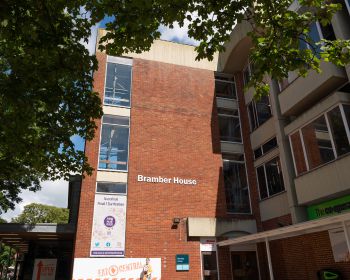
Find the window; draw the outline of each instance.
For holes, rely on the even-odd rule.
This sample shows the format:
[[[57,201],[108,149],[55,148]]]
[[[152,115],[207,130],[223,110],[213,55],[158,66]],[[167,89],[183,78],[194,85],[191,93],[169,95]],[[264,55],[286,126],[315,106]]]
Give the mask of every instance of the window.
[[[126,194],[127,192],[127,185],[126,183],[102,182],[98,182],[96,192],[99,193],[107,193],[122,194]]]
[[[231,213],[250,214],[250,205],[248,185],[246,175],[246,170],[244,160],[244,156],[239,154],[233,155],[223,155],[223,170],[225,191],[226,197],[227,211]]]
[[[330,161],[334,159],[335,157],[332,147],[331,137],[326,122],[325,118],[326,117],[322,116],[317,119],[308,125],[301,129],[308,161],[311,169]]]
[[[254,101],[254,100],[248,104],[248,111],[250,123],[251,131],[255,130],[258,127],[268,120],[272,115],[270,106],[269,99],[267,96],[263,96],[259,101]]]
[[[329,236],[333,254],[334,260],[336,262],[349,262],[350,260],[350,255],[348,249],[347,243],[344,230],[342,228],[339,228],[335,229],[329,230]]]
[[[107,62],[107,70],[105,86],[104,103],[106,105],[122,106],[129,107],[130,105],[131,76],[132,66],[128,65]]]
[[[284,191],[284,184],[280,162],[279,156],[270,161],[257,168],[257,175],[259,187],[260,194],[260,198],[263,199]]]
[[[217,77],[215,80],[215,93],[216,97],[227,98],[232,99],[236,99],[236,91],[234,82],[230,79],[229,79],[222,77]]]
[[[290,142],[293,153],[295,166],[297,175],[327,163],[337,158],[338,157],[350,153],[350,130],[349,132],[350,105],[340,104],[319,117],[299,130],[290,135]]]
[[[228,109],[218,108],[219,125],[220,131],[220,135],[221,141],[237,142],[241,143],[242,142],[241,138],[240,121],[238,113],[238,109]]]
[[[267,153],[272,150],[278,146],[276,137],[274,137],[261,146],[254,150],[254,155],[255,159],[256,159]]]
[[[102,119],[102,127],[100,148],[99,159],[99,169],[107,169],[125,171],[127,170],[128,162],[128,154],[129,132],[129,118],[125,117],[115,116],[109,115],[105,115]]]

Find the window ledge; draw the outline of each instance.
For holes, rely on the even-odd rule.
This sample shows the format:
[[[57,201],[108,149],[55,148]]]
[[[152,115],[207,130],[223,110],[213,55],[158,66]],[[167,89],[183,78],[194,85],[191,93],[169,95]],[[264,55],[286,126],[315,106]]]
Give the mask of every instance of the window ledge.
[[[269,200],[270,199],[283,194],[287,192],[287,190],[284,190],[280,192],[270,196],[266,198],[261,199],[260,198],[259,203],[265,201]]]

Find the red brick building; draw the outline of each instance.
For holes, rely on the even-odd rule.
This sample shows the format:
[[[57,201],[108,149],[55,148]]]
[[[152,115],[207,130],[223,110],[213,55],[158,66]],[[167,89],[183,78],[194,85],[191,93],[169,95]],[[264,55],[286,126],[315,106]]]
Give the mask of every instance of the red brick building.
[[[86,143],[85,151],[95,171],[91,177],[84,178],[82,182],[74,255],[73,279],[219,279],[223,280],[262,279],[317,279],[326,273],[330,278],[339,273],[344,277],[331,279],[350,279],[348,220],[350,205],[350,180],[347,171],[350,164],[350,106],[349,67],[339,68],[325,62],[321,76],[313,72],[305,79],[291,73],[287,80],[278,82],[271,80],[271,96],[253,100],[254,89],[244,90],[252,69],[247,56],[251,43],[247,35],[250,26],[243,24],[235,26],[225,52],[215,57],[214,61],[195,61],[195,47],[157,40],[148,53],[129,54],[124,57],[114,57],[98,52],[99,70],[94,73],[94,89],[100,93],[104,112],[94,140]],[[349,38],[349,14],[344,3],[344,9],[335,15],[331,29],[335,37]],[[315,27],[320,37],[327,37],[325,32],[317,22]]]

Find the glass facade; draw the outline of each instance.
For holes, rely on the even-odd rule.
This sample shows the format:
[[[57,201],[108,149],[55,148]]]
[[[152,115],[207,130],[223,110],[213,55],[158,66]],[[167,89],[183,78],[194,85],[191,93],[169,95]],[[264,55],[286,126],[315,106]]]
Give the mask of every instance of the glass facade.
[[[243,155],[228,155],[223,157],[223,168],[224,182],[226,198],[227,210],[229,213],[233,213],[246,214],[251,212],[250,207],[250,203],[248,185],[246,175],[246,170]]]
[[[102,127],[100,147],[99,160],[99,169],[107,169],[112,170],[127,171],[128,167],[128,156],[129,134],[129,118],[125,117],[115,116],[109,115],[105,115],[102,119]]]
[[[132,66],[128,65],[113,63],[107,62],[107,69],[105,85],[104,102],[105,105],[121,106],[126,107],[130,107],[130,98],[131,82],[131,78]]]

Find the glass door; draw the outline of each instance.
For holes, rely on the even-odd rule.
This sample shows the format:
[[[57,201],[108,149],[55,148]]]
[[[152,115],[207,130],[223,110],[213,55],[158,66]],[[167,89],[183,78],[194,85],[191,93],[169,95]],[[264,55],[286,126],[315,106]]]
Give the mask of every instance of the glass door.
[[[233,280],[255,280],[259,279],[259,275],[257,263],[256,253],[255,251],[251,251],[249,252],[231,252],[231,260],[232,270]]]
[[[203,276],[203,280],[217,280],[218,278],[217,265],[216,252],[214,251],[210,252],[202,252],[202,267],[203,271],[202,272]]]

